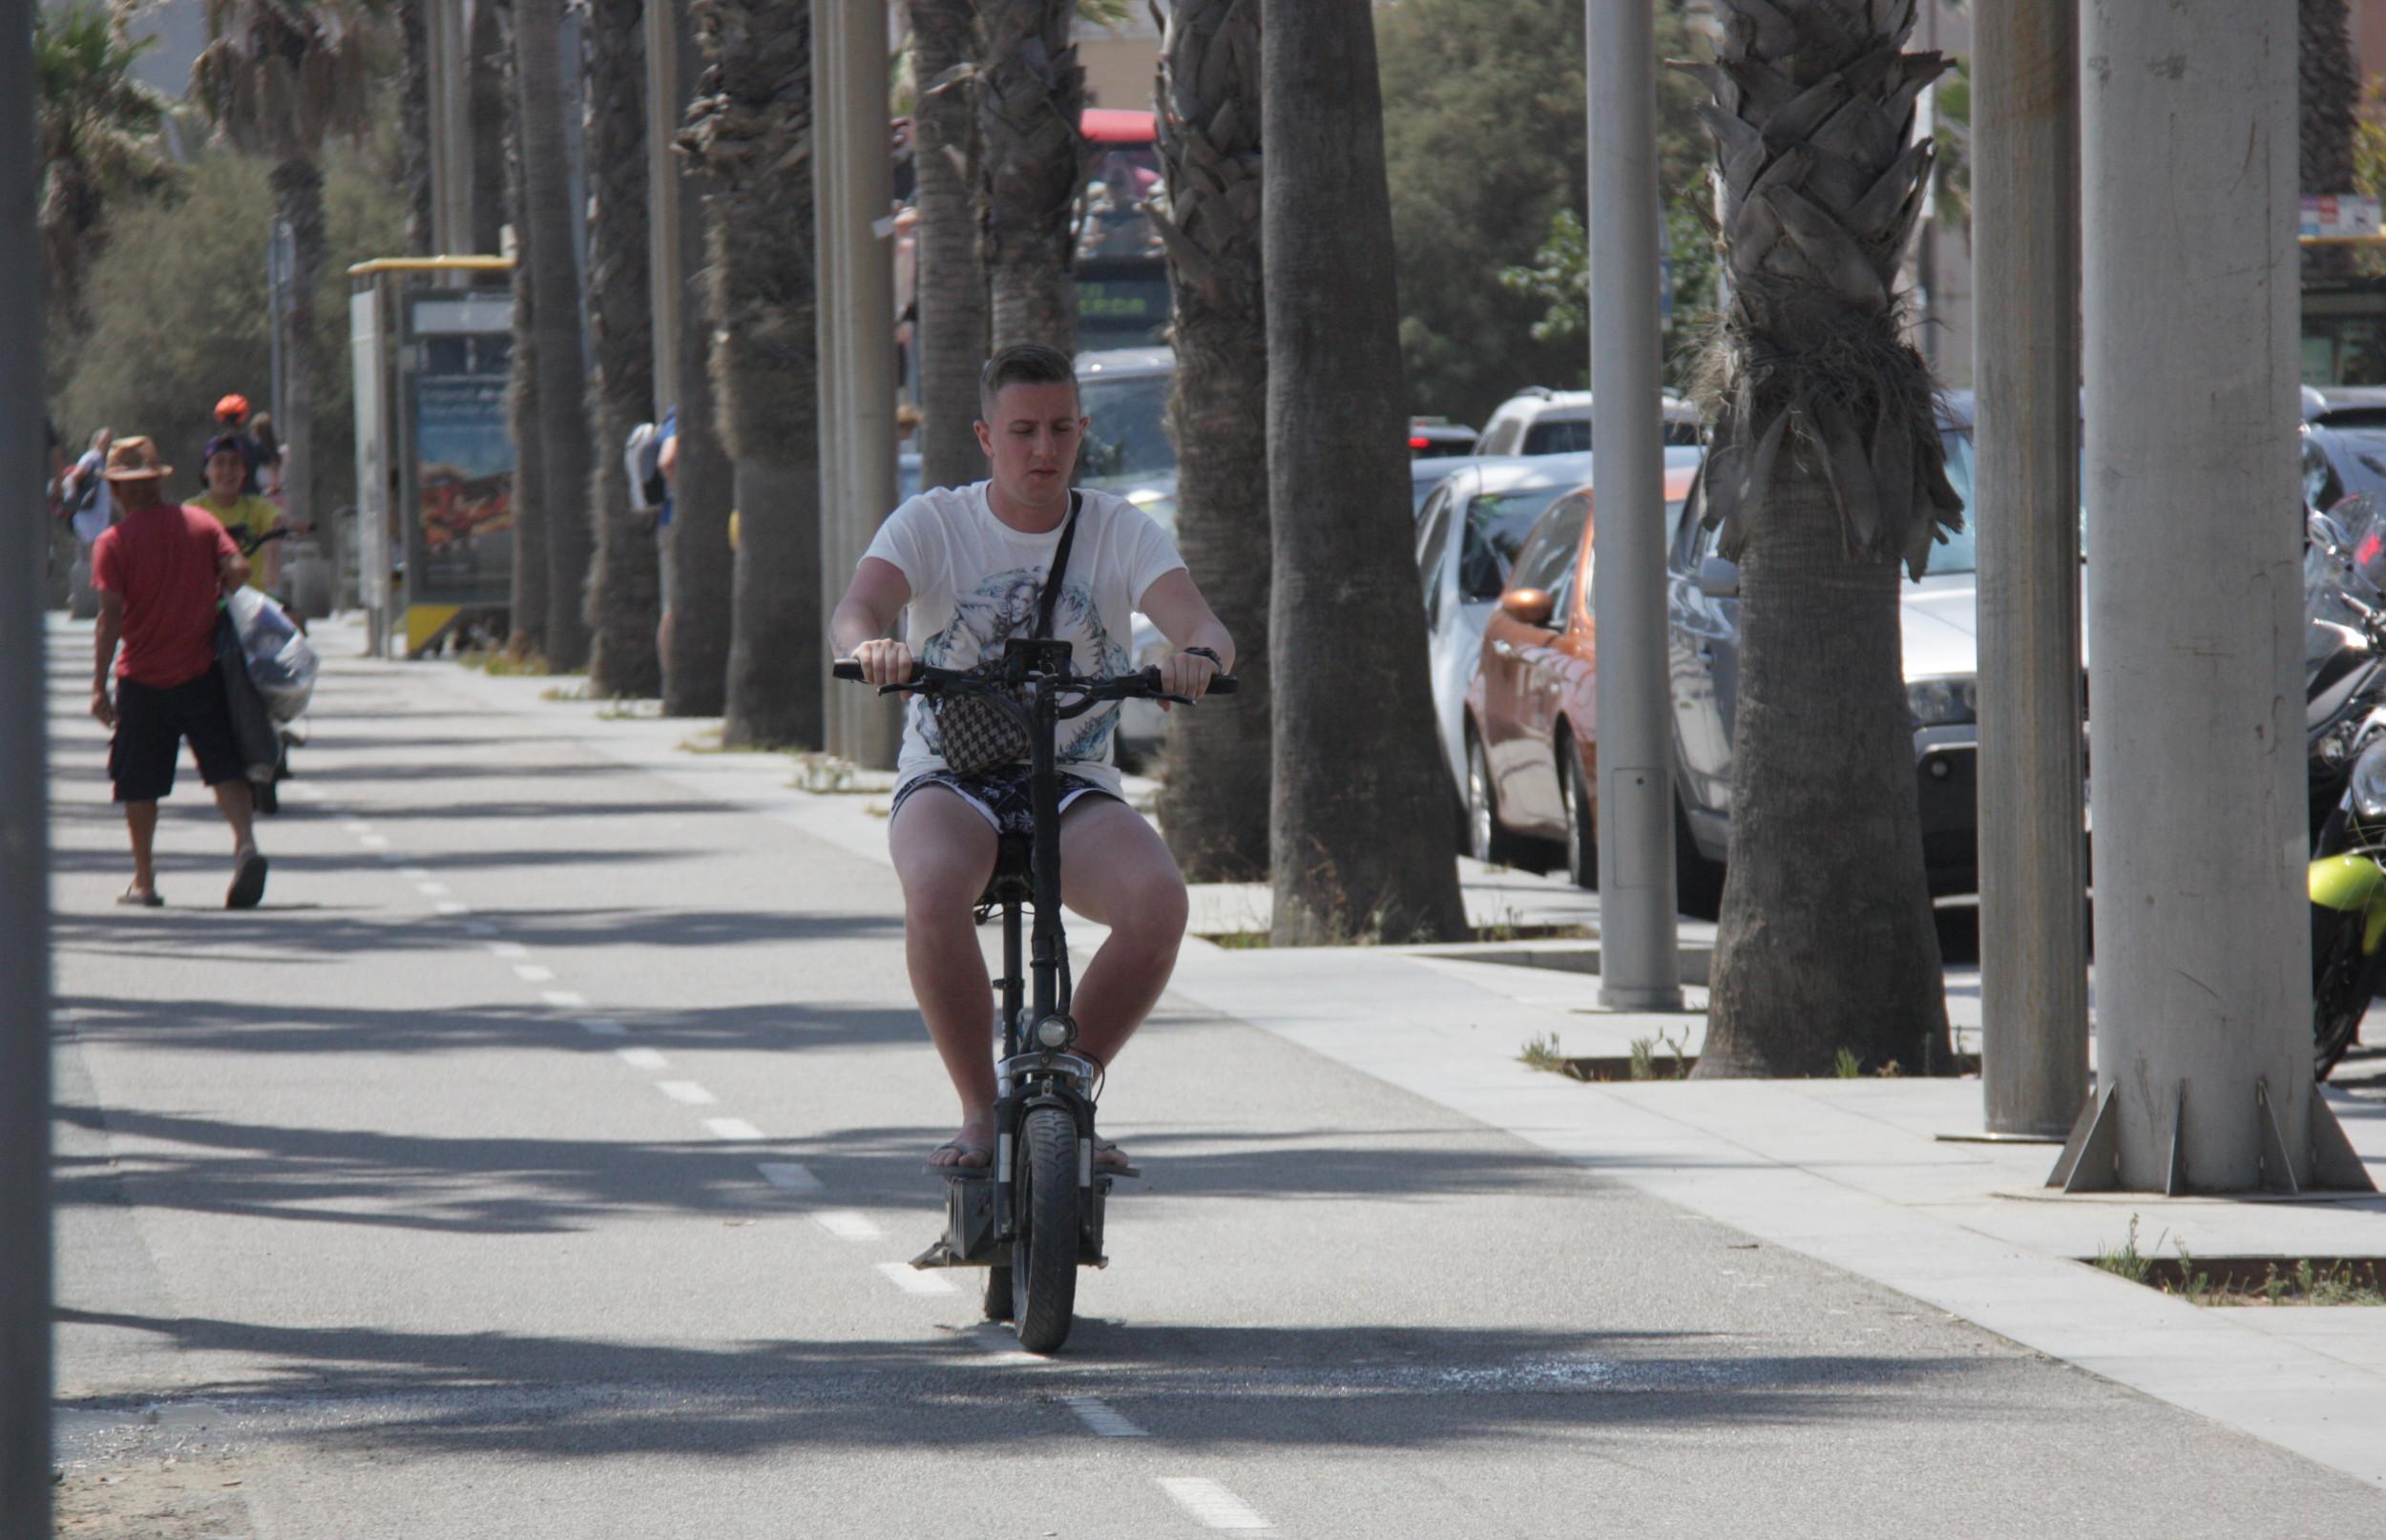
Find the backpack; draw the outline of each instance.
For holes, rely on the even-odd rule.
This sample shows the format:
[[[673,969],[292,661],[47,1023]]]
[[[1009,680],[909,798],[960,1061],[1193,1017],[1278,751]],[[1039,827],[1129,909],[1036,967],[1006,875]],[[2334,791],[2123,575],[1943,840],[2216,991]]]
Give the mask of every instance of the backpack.
[[[668,495],[668,487],[659,468],[662,436],[656,423],[637,424],[624,442],[623,458],[632,510],[643,513],[658,511]]]

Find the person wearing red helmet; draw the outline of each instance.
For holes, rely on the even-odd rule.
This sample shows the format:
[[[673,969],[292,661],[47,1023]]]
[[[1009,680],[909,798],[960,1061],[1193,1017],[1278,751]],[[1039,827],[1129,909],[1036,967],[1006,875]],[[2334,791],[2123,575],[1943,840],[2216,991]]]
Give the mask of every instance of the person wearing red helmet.
[[[250,413],[250,404],[244,395],[235,392],[222,396],[216,405],[215,415],[219,426],[217,438],[210,445],[228,435],[238,444],[247,469],[240,492],[246,497],[261,493],[260,468],[271,457],[245,426]],[[202,450],[201,463],[205,463],[206,454]]]

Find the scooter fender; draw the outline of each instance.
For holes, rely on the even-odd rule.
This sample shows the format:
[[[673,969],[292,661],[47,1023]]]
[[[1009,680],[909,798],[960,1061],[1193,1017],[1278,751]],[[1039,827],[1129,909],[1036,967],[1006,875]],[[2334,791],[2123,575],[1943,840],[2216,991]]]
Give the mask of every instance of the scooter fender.
[[[2308,870],[2308,895],[2314,905],[2344,913],[2365,911],[2362,948],[2364,956],[2375,955],[2386,938],[2386,870],[2376,859],[2356,854],[2343,854],[2312,863]]]

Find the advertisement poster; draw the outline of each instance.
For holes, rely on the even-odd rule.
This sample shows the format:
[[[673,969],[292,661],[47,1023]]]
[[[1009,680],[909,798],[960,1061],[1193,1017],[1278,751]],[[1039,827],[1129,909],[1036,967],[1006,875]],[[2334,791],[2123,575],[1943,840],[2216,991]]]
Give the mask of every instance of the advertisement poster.
[[[508,597],[511,569],[514,453],[510,433],[504,375],[423,375],[414,381],[415,500],[410,556],[418,565],[410,589],[416,603],[502,603]]]

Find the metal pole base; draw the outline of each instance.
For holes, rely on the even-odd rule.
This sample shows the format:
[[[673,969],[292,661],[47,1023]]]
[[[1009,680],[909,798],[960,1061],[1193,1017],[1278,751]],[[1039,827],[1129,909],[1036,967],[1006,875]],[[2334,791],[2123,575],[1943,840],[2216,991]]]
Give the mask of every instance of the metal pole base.
[[[2310,1181],[2299,1181],[2268,1092],[2266,1079],[2256,1078],[2253,1108],[2261,1148],[2259,1166],[2262,1191],[2292,1197],[2323,1192],[2376,1193],[2376,1187],[2326,1099],[2314,1093],[2311,1109]],[[2071,1194],[2118,1190],[2120,1111],[2117,1086],[2106,1086],[2083,1111],[2045,1185]],[[2187,1087],[2184,1081],[2176,1089],[2164,1195],[2184,1197],[2191,1191],[2185,1160],[2184,1123]]]

